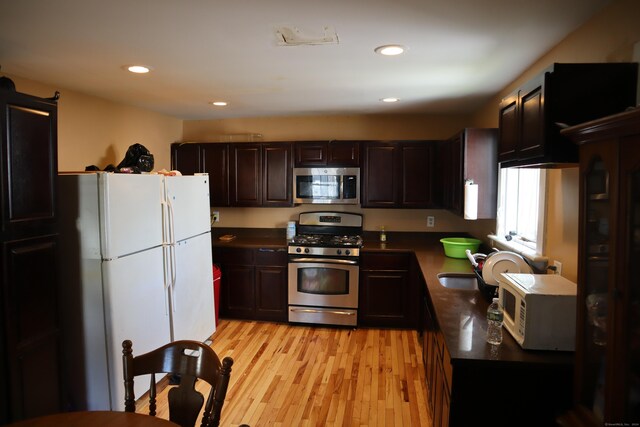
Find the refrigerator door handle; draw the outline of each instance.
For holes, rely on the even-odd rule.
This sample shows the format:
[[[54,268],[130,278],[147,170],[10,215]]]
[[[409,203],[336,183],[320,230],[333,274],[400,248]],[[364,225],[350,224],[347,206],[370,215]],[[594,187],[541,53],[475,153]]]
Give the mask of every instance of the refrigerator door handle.
[[[170,241],[169,248],[169,257],[171,277],[170,278],[170,283],[172,299],[172,311],[175,312],[175,291],[176,279],[177,271],[176,273],[177,265],[175,253],[175,247],[176,243],[175,238],[175,219],[173,207],[169,193],[166,196],[168,211],[168,224]]]

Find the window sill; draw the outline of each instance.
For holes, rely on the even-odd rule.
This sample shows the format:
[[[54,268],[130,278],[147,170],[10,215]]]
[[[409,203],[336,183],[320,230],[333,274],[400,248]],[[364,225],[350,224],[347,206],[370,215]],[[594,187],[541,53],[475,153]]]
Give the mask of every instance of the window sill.
[[[526,258],[533,267],[537,270],[536,273],[546,273],[549,258],[539,254],[534,250],[526,246],[513,241],[509,241],[496,235],[490,235],[486,236],[493,242],[493,244],[497,249],[511,251],[519,254]]]

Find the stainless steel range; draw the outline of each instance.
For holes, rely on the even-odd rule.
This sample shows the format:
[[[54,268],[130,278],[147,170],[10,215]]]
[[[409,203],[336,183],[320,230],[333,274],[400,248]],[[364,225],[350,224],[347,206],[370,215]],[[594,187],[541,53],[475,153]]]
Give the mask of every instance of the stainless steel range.
[[[289,322],[357,326],[359,264],[359,257],[362,244],[362,215],[350,213],[324,211],[300,213],[298,224],[298,234],[289,242],[288,249],[289,259],[288,270]]]

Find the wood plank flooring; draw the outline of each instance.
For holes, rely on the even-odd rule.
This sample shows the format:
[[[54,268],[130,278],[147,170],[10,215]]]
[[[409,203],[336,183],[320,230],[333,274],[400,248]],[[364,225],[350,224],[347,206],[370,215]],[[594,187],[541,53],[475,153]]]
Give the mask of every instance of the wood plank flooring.
[[[243,423],[252,426],[431,426],[431,415],[428,409],[421,349],[416,331],[316,327],[229,320],[221,319],[211,345],[220,357],[231,356],[234,360],[229,388],[222,413],[221,426],[236,426]],[[167,388],[159,394],[158,416],[168,418],[166,403]],[[139,413],[147,411],[146,402],[141,398],[136,408]]]

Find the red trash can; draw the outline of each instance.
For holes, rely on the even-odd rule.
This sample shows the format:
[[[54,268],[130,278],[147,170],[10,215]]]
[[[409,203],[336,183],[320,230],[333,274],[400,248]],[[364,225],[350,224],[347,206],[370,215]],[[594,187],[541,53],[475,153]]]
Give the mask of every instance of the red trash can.
[[[220,289],[221,271],[218,265],[213,264],[213,277],[214,297],[215,317],[215,321],[216,327],[218,324],[219,307]]]

